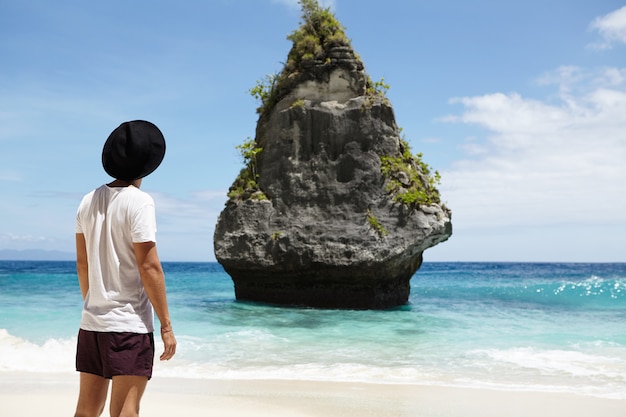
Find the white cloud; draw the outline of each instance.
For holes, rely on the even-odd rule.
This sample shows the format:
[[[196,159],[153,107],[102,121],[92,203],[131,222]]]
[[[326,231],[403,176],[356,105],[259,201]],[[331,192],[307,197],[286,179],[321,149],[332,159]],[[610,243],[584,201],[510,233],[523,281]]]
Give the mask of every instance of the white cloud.
[[[15,171],[0,171],[0,182],[19,182],[23,181],[23,176],[19,173]]]
[[[557,100],[540,100],[527,98],[515,93],[498,93],[472,97],[455,98],[452,102],[462,104],[465,110],[459,115],[449,116],[446,121],[478,125],[487,129],[489,135],[478,144],[475,138],[467,144],[466,157],[455,164],[451,170],[442,173],[442,196],[452,209],[456,228],[480,228],[492,226],[536,226],[544,224],[626,224],[626,88],[623,69],[613,68],[584,73],[581,69],[561,68],[542,78],[543,82],[558,85]]]
[[[0,249],[9,249],[18,250],[37,249],[52,250],[59,249],[59,242],[55,239],[49,237],[26,234],[0,233]]]
[[[214,261],[212,237],[218,217],[224,206],[227,199],[227,190],[208,190],[200,191],[181,197],[148,190],[155,200],[157,213],[159,250],[163,260],[197,260]]]
[[[626,6],[625,6],[604,16],[598,17],[593,20],[590,26],[591,30],[597,30],[603,38],[603,42],[592,46],[602,49],[611,48],[614,43],[626,43]]]
[[[201,230],[207,230],[215,225],[217,217],[223,208],[227,198],[225,191],[201,191],[184,198],[175,197],[164,193],[148,191],[154,198],[157,209],[157,215],[162,219],[159,222],[160,229],[184,233],[194,234]]]
[[[44,236],[22,235],[18,235],[10,233],[4,233],[0,235],[0,241],[4,242],[8,241],[19,242],[42,242],[50,240]]]

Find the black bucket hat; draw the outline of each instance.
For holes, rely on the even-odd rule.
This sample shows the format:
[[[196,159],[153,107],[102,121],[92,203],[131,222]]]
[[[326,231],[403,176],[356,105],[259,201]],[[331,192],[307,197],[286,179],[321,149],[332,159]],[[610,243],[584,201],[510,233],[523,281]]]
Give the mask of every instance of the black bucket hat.
[[[105,171],[114,178],[129,181],[142,178],[153,172],[160,164],[164,158],[166,147],[164,136],[155,124],[141,120],[136,120],[123,123],[110,134],[104,145],[102,153],[102,163]]]

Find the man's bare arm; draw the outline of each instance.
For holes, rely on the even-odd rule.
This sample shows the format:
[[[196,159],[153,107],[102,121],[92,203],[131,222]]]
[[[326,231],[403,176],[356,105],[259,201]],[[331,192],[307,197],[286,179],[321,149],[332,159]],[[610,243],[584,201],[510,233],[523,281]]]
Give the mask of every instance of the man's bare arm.
[[[172,358],[176,351],[176,340],[173,331],[168,307],[166,294],[165,279],[161,264],[157,252],[155,242],[143,242],[141,243],[134,243],[134,250],[140,274],[146,293],[152,304],[159,320],[161,324],[161,335],[164,345],[164,351],[160,358],[162,360],[168,360]]]
[[[83,301],[86,297],[89,289],[88,264],[86,246],[84,234],[78,233],[76,235],[76,265],[80,288],[82,295]]]

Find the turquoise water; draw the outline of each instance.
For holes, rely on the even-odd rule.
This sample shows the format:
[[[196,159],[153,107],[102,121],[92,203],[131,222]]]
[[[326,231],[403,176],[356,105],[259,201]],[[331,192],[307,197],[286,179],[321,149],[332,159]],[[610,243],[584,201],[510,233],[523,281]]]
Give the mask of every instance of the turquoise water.
[[[155,375],[195,378],[269,378],[425,384],[484,387],[514,390],[538,389],[557,392],[570,392],[614,398],[626,398],[626,264],[425,263],[412,279],[410,304],[385,311],[351,311],[277,307],[234,300],[233,282],[217,263],[164,263],[170,306],[179,346],[177,357],[168,363],[156,363]],[[0,261],[0,371],[72,372],[76,335],[82,304],[73,262],[20,262]]]

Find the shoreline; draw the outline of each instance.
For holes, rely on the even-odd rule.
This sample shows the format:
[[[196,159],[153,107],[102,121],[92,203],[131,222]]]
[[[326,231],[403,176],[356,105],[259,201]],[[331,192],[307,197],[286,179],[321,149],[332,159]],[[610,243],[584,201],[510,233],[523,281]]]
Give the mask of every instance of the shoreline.
[[[535,391],[506,391],[483,388],[464,388],[422,385],[282,380],[187,379],[156,376],[150,381],[142,402],[141,415],[163,417],[175,412],[175,415],[198,416],[216,413],[224,417],[320,417],[324,416],[395,417],[556,417],[587,417],[593,415],[608,417],[621,417],[626,415],[626,400],[612,399],[572,394]],[[16,372],[0,372],[0,415],[61,417],[73,414],[78,392],[78,373],[55,374]]]

